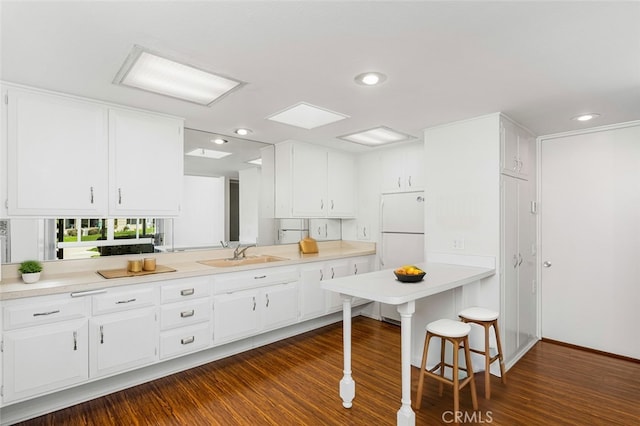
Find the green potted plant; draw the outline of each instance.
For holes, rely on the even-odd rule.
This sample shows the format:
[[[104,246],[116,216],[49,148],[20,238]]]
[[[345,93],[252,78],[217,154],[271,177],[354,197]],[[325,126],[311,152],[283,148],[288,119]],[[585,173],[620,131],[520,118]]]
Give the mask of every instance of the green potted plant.
[[[40,274],[43,268],[41,262],[34,260],[28,260],[23,262],[22,262],[18,270],[22,274],[22,278],[25,283],[33,283],[37,282],[40,278]]]

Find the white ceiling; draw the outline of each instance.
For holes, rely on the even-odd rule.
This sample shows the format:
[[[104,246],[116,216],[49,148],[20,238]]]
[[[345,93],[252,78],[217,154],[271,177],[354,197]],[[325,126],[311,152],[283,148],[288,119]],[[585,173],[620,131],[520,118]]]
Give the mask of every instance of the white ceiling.
[[[8,81],[186,117],[186,127],[229,135],[236,127],[249,127],[255,132],[248,138],[272,144],[291,139],[366,152],[369,148],[340,140],[335,137],[382,125],[420,137],[424,128],[501,110],[539,135],[640,119],[640,2],[402,2],[398,1],[266,2],[225,1],[127,2],[21,2],[3,1],[1,5],[1,80]],[[135,43],[193,65],[249,83],[209,108],[112,84],[114,77]],[[305,130],[264,119],[298,102],[306,102],[352,117],[311,130]],[[389,79],[380,87],[366,87],[353,83],[354,76],[369,69],[385,73]],[[584,112],[600,112],[601,118],[587,125],[571,121],[571,117]]]

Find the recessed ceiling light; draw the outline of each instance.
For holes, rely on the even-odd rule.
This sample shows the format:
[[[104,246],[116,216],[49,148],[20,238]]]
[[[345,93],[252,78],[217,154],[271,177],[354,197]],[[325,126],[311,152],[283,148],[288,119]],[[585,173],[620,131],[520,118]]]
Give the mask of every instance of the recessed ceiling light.
[[[393,129],[384,126],[380,126],[375,128],[339,137],[341,139],[370,146],[377,146],[397,142],[415,139],[413,136],[393,130]]]
[[[350,116],[335,112],[319,107],[303,102],[301,102],[268,117],[266,119],[303,128],[308,130],[342,120]]]
[[[136,88],[188,101],[202,105],[210,105],[223,96],[240,87],[246,83],[231,78],[225,77],[165,58],[142,47],[135,45],[116,76],[113,83]]]
[[[574,117],[573,120],[582,122],[589,121],[596,118],[600,116],[600,114],[594,113],[586,113],[588,114],[584,114]]]
[[[247,161],[247,163],[253,164],[256,165],[262,165],[262,158],[258,158],[256,159]]]
[[[200,148],[198,148],[186,153],[185,155],[191,156],[208,158],[213,159],[220,159],[230,155],[232,153]]]
[[[244,136],[248,135],[248,134],[252,133],[252,130],[245,128],[239,128],[234,131],[237,135]]]
[[[380,84],[384,82],[388,78],[384,74],[377,72],[368,72],[357,75],[354,79],[356,83],[367,86],[372,86]]]
[[[228,143],[228,140],[220,138],[214,138],[216,139],[211,139],[211,143],[212,142],[218,145],[222,145]]]

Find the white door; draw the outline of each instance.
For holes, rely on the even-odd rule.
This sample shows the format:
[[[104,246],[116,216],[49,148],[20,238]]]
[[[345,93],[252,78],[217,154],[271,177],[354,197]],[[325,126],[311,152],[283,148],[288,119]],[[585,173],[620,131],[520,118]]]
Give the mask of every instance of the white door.
[[[640,341],[637,329],[640,319],[638,304],[640,300],[640,145],[640,126],[636,126],[541,141],[541,246],[542,336],[547,338],[640,359]]]

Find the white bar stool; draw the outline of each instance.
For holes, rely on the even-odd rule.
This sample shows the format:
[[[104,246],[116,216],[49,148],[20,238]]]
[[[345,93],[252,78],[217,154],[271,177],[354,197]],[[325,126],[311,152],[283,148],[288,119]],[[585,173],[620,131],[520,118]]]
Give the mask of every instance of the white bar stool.
[[[427,332],[425,341],[420,374],[416,397],[416,409],[420,409],[425,375],[435,379],[439,381],[439,395],[442,396],[443,384],[453,385],[454,407],[455,414],[459,411],[459,391],[468,384],[470,385],[473,408],[476,411],[478,408],[474,376],[472,368],[468,337],[471,327],[463,322],[446,319],[442,319],[429,323],[426,327]],[[441,340],[441,353],[440,362],[430,370],[426,370],[426,363],[427,359],[429,342],[432,337],[439,337]],[[445,362],[445,345],[447,341],[453,344],[453,363],[452,365]],[[463,345],[465,358],[465,367],[459,367],[459,348]],[[452,379],[446,378],[444,374],[446,366],[452,369]],[[459,370],[466,371],[466,376],[462,381],[459,377]]]
[[[473,323],[484,327],[485,342],[485,346],[484,350],[470,349],[472,352],[480,354],[485,357],[485,398],[490,400],[490,365],[495,361],[499,361],[502,384],[506,384],[506,376],[498,324],[499,313],[492,310],[480,307],[471,307],[461,311],[458,315],[463,323]],[[497,344],[497,354],[492,357],[490,353],[489,344],[489,329],[493,326]]]

